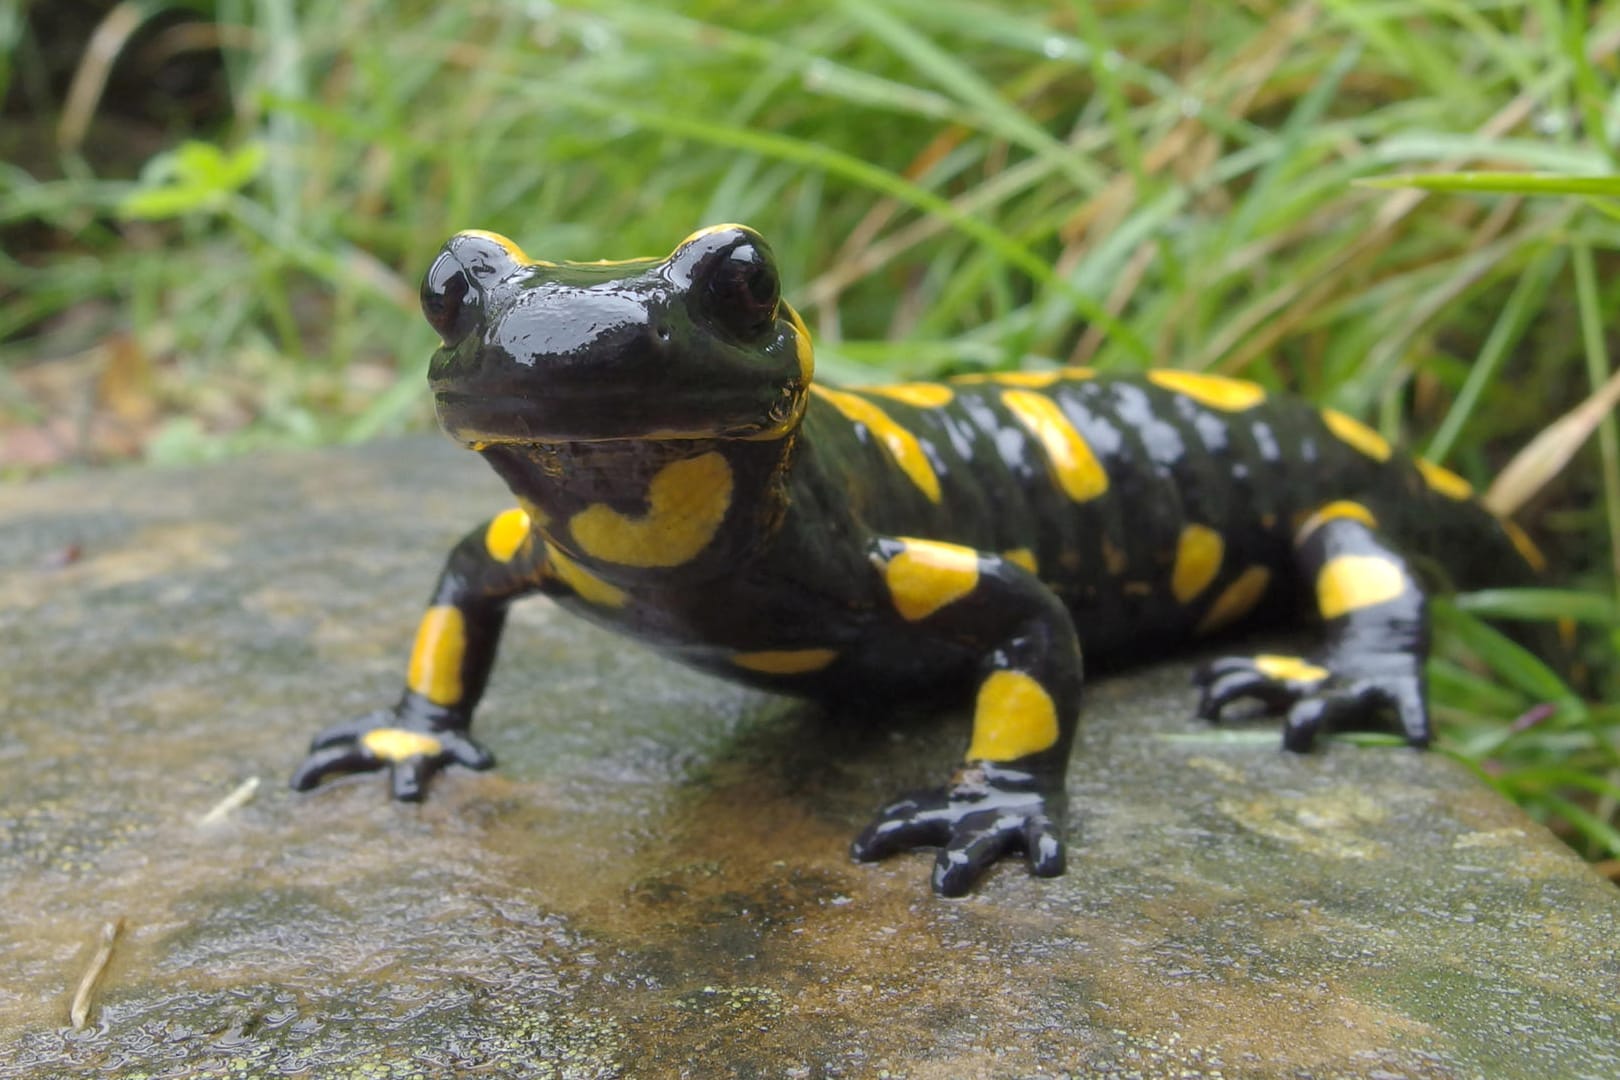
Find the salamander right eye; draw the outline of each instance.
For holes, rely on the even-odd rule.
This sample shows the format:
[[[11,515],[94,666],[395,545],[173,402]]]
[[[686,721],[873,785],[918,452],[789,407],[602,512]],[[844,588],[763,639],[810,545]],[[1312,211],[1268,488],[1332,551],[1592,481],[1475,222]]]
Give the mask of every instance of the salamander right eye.
[[[420,298],[423,314],[447,348],[452,348],[467,336],[479,320],[480,296],[467,271],[456,257],[446,250],[437,257],[425,275],[421,287]]]

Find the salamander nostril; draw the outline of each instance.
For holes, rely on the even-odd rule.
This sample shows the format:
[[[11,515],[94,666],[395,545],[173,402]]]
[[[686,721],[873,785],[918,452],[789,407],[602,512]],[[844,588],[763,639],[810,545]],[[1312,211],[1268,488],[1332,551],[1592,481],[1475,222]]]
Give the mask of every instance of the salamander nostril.
[[[480,304],[480,295],[460,261],[448,252],[443,252],[434,262],[423,279],[420,296],[423,314],[447,348],[452,348],[466,337],[477,321]]]

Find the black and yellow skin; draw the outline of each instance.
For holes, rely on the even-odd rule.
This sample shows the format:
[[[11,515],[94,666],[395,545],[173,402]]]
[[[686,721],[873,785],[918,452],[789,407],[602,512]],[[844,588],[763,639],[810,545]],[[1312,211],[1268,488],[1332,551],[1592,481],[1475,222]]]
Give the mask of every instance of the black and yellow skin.
[[[1480,509],[1455,473],[1398,457],[1378,434],[1343,415],[1272,397],[1253,383],[1171,370],[1118,378],[1075,369],[843,390],[815,387],[809,332],[785,301],[766,242],[743,226],[717,226],[689,236],[667,259],[595,264],[538,263],[494,233],[464,232],[449,241],[424,280],[423,309],[443,340],[429,371],[442,426],[500,473],[520,504],[472,531],[452,552],[417,634],[403,697],[395,707],[322,732],[292,782],[302,790],[330,773],[390,767],[397,798],[420,798],[430,773],[449,761],[485,769],[493,760],[468,734],[511,600],[537,592],[685,662],[741,681],[827,700],[961,701],[974,707],[966,758],[945,784],[885,806],[853,845],[861,860],[919,846],[939,846],[934,889],[959,896],[1002,855],[1021,850],[1037,876],[1063,871],[1063,783],[1080,709],[1083,657],[1144,660],[1252,617],[1315,608],[1326,634],[1313,655],[1227,657],[1202,668],[1200,714],[1214,720],[1235,700],[1254,698],[1286,718],[1285,746],[1305,751],[1319,731],[1393,723],[1413,746],[1430,741],[1422,672],[1428,646],[1424,597],[1406,557],[1440,556],[1458,586],[1523,579],[1535,552],[1516,530]]]

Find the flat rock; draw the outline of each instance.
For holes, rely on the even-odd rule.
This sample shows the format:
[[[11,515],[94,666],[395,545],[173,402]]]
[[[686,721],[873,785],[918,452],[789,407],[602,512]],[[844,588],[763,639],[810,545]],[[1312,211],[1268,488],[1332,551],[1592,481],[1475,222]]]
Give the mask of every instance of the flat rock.
[[[1185,661],[1095,683],[1070,783],[1076,818],[1068,876],[1043,882],[1006,863],[969,900],[939,901],[927,892],[928,853],[854,865],[846,845],[873,808],[900,789],[937,781],[962,744],[964,717],[873,727],[691,673],[534,600],[517,608],[477,730],[502,759],[496,772],[444,774],[422,806],[391,804],[377,775],[295,796],[284,782],[317,727],[393,700],[419,607],[451,542],[508,503],[496,479],[472,456],[426,438],[339,452],[272,456],[193,471],[106,473],[0,490],[0,903],[0,1076],[763,1076],[1602,1077],[1620,1076],[1620,895],[1541,828],[1442,755],[1334,744],[1308,757],[1280,754],[1274,726],[1213,730],[1194,722]],[[124,924],[83,1029],[68,1026],[69,1003],[106,922]],[[226,794],[256,776],[257,796],[212,824],[201,820]]]

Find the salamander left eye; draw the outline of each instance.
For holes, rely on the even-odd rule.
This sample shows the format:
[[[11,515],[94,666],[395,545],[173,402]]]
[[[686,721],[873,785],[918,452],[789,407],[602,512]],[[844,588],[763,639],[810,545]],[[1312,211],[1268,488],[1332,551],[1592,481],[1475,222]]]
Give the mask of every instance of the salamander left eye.
[[[769,255],[755,244],[744,242],[736,245],[713,263],[707,286],[709,304],[712,314],[740,337],[747,339],[759,336],[769,328],[776,318],[780,297],[780,282]]]

